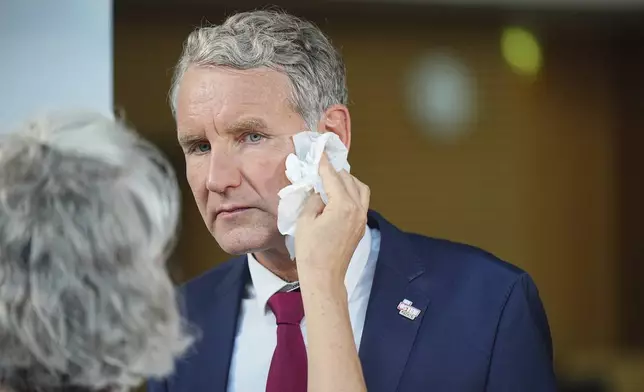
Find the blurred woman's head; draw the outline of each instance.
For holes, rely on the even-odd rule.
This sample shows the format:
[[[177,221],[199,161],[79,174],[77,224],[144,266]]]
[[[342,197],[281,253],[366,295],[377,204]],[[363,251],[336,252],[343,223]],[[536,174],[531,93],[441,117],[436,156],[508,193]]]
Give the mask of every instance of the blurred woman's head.
[[[180,209],[179,191],[173,169],[159,151],[120,122],[95,113],[69,112],[52,114],[31,120],[15,133],[0,135],[0,386],[13,392],[34,391],[100,390],[119,391],[137,385],[147,377],[164,376],[172,371],[175,358],[183,353],[191,343],[179,314],[174,288],[166,270],[165,263],[174,245]]]

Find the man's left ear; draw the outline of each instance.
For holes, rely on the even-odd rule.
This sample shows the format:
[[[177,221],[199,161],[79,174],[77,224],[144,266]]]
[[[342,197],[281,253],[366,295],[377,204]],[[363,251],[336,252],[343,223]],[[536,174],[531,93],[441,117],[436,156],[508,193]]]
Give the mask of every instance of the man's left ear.
[[[348,150],[350,148],[351,140],[351,121],[348,108],[345,105],[335,104],[326,109],[318,125],[319,132],[332,132],[336,134],[347,148]]]

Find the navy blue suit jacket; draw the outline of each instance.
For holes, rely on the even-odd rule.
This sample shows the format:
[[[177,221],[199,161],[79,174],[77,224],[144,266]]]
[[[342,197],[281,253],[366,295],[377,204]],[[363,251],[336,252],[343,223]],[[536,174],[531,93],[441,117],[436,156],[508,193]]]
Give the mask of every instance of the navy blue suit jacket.
[[[381,235],[381,244],[359,352],[369,392],[484,392],[545,392],[556,391],[551,338],[547,318],[534,283],[527,273],[479,249],[464,245],[403,232],[389,223],[377,213],[369,211],[369,226],[379,228]],[[231,260],[184,285],[182,291],[188,319],[201,330],[203,335],[191,352],[177,363],[176,373],[166,380],[148,382],[148,392],[201,392],[226,390],[240,304],[244,287],[249,278],[246,257]],[[404,299],[410,300],[422,312],[413,320],[400,316],[397,306]]]

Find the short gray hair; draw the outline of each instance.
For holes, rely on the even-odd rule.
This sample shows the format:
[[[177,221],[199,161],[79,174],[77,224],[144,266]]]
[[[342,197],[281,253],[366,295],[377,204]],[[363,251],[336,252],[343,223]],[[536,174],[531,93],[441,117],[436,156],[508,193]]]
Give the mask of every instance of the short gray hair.
[[[172,112],[176,115],[177,98],[179,85],[184,74],[190,66],[220,66],[243,70],[264,67],[270,68],[286,75],[290,80],[292,92],[291,103],[293,107],[305,120],[310,130],[314,130],[323,112],[334,104],[347,104],[348,98],[346,83],[345,67],[341,56],[324,33],[312,23],[282,12],[265,10],[239,13],[231,16],[222,24],[198,28],[190,34],[186,41],[174,75],[170,95]]]
[[[165,266],[175,241],[180,209],[179,191],[172,166],[157,149],[129,129],[123,122],[91,112],[56,112],[28,121],[18,132],[0,136],[0,386],[16,391],[55,391],[73,387],[94,390],[126,391],[149,377],[163,377],[173,371],[176,357],[184,353],[193,340],[180,315],[176,293]]]

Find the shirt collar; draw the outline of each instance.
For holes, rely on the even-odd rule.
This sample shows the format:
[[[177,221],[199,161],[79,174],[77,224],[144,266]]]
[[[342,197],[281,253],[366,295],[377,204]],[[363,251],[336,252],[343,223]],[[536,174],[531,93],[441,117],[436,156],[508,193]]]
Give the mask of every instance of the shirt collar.
[[[266,311],[267,303],[271,296],[279,291],[288,284],[257,261],[252,253],[247,255],[252,288],[254,289],[257,305],[263,315]],[[345,285],[349,299],[350,299],[359,281],[363,271],[367,263],[371,247],[371,237],[370,228],[367,226],[363,237],[358,244],[349,264],[345,278]]]

